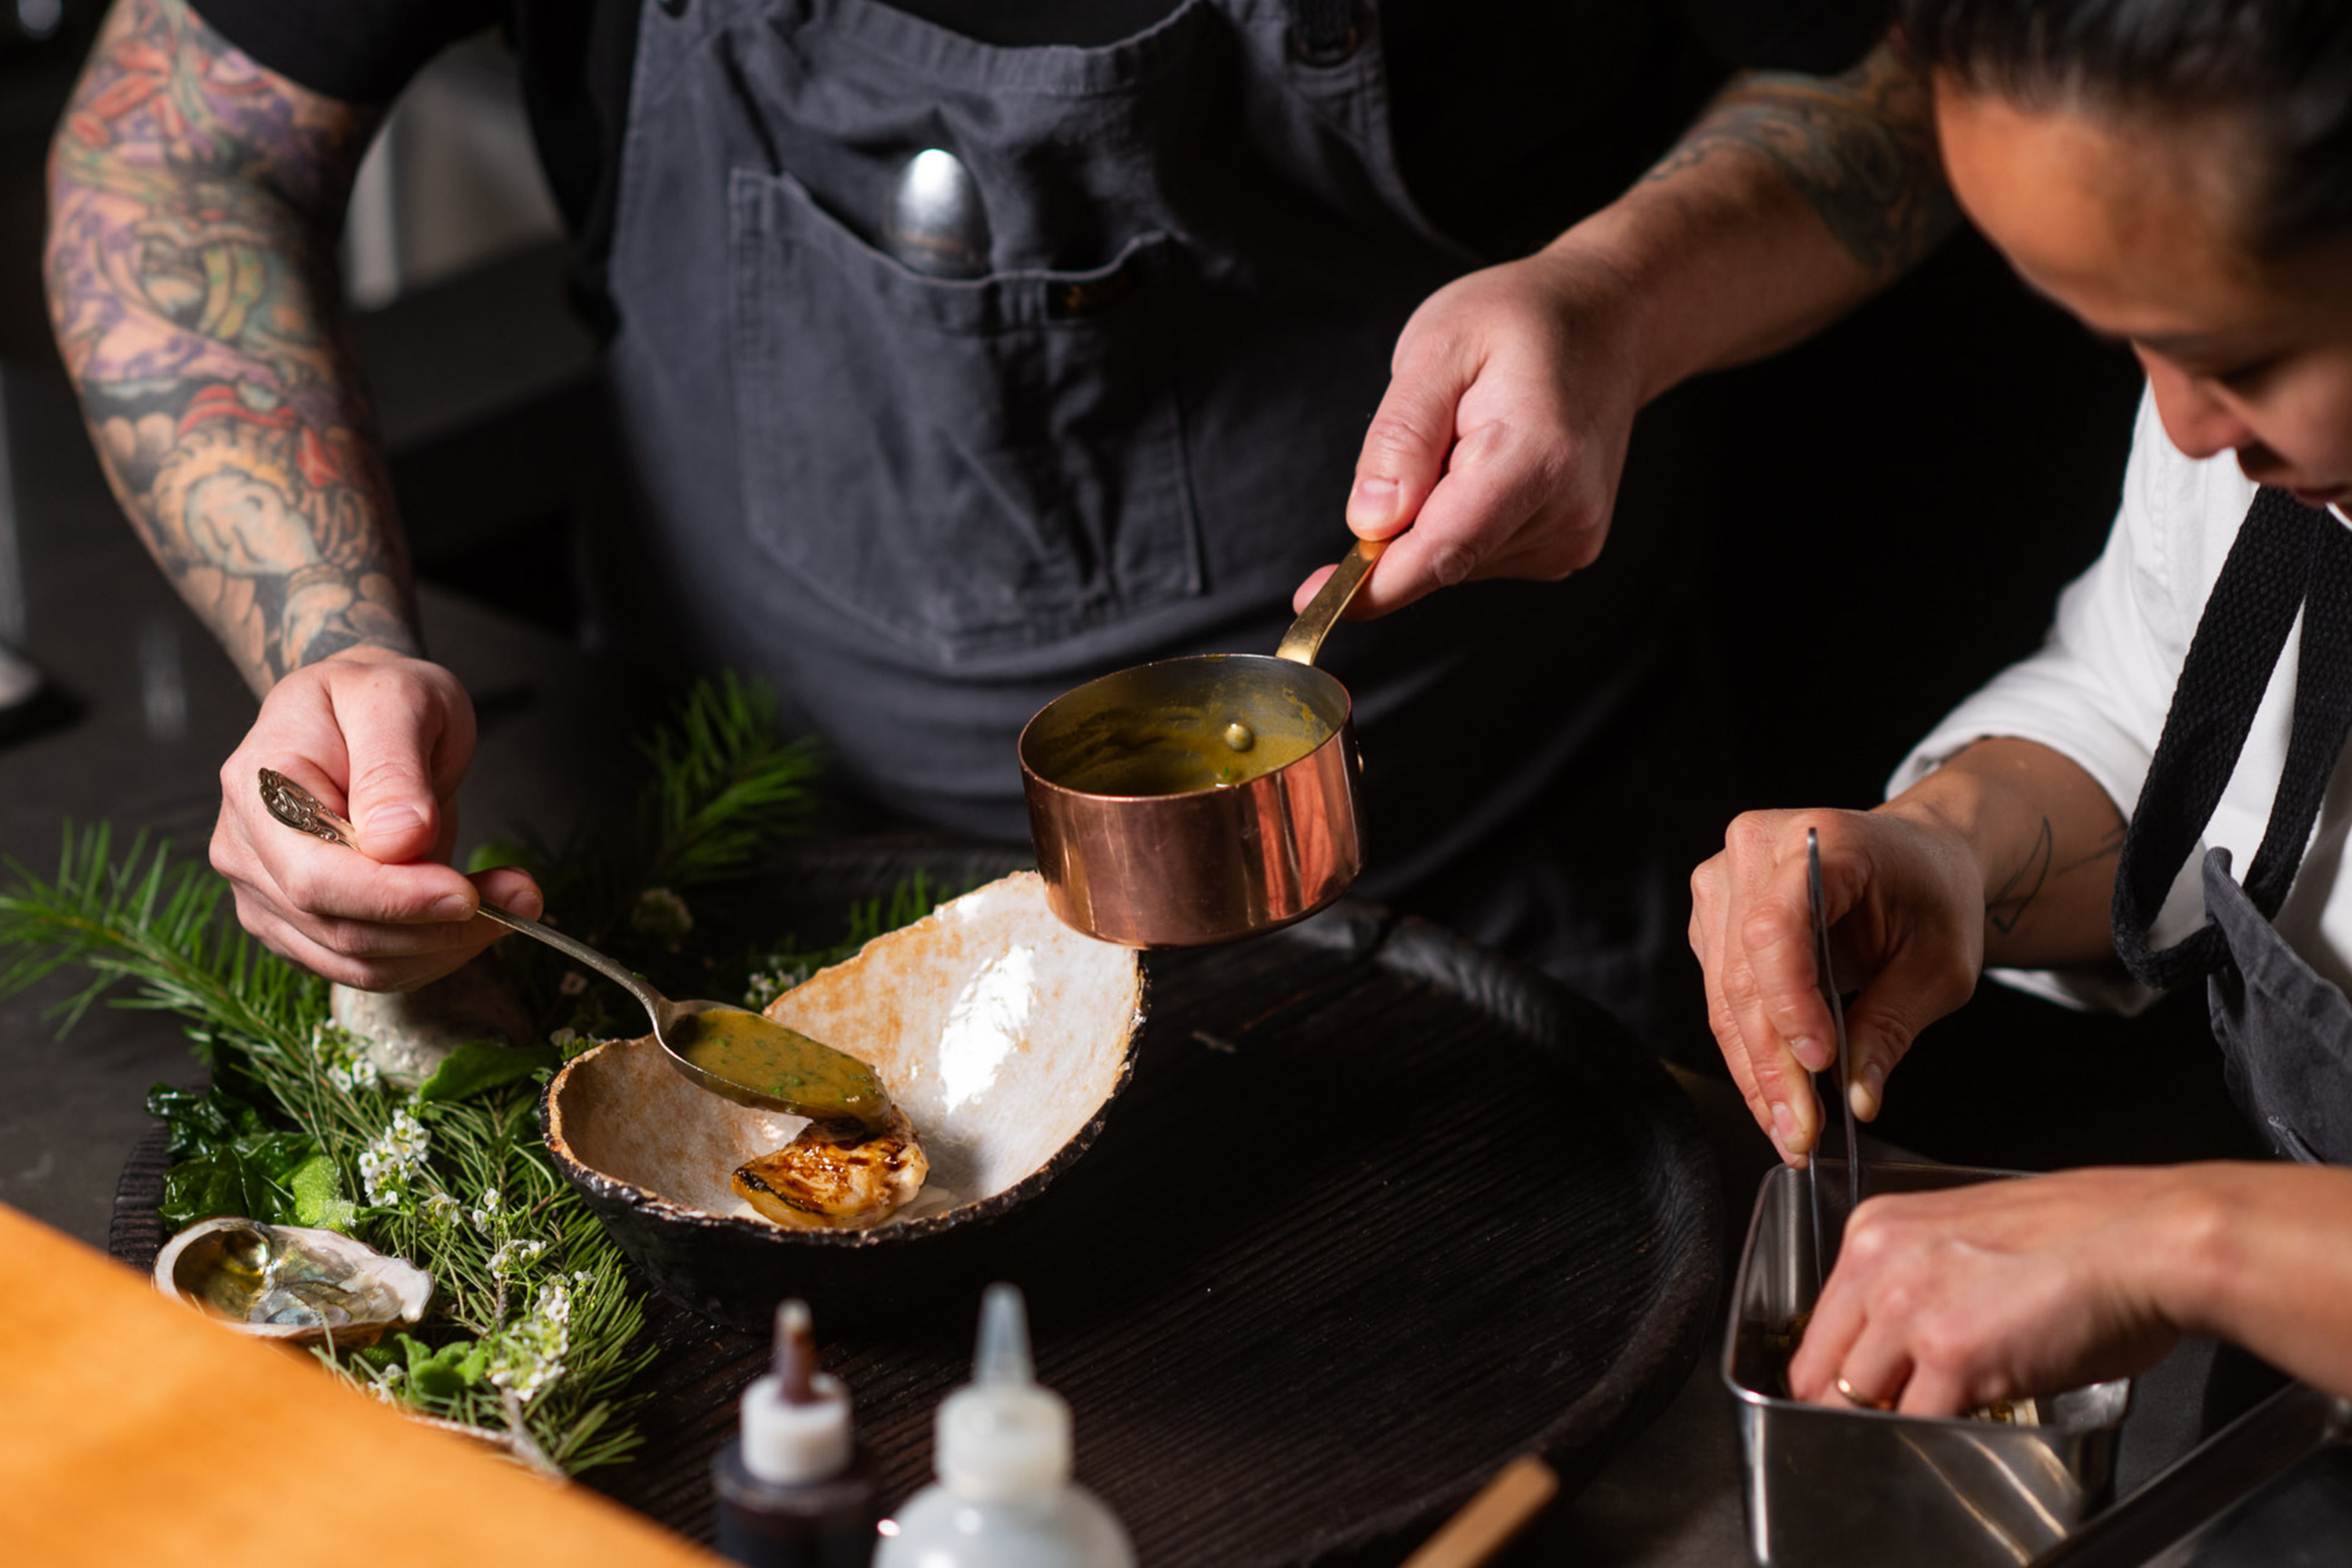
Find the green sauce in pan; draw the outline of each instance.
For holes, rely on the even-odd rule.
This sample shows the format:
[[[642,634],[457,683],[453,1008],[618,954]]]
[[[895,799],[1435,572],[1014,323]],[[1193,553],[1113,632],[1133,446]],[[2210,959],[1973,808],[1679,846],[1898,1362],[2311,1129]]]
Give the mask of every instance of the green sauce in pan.
[[[1330,737],[1331,731],[1302,707],[1297,721],[1272,723],[1261,713],[1249,724],[1225,714],[1187,710],[1159,711],[1117,710],[1097,716],[1076,729],[1061,744],[1049,776],[1055,784],[1091,794],[1129,796],[1181,794],[1237,784],[1278,770],[1308,755]]]

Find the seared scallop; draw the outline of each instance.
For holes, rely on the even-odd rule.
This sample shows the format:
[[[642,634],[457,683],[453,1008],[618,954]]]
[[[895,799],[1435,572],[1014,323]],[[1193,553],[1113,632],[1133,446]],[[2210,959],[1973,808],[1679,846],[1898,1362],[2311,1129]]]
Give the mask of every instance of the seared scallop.
[[[793,1229],[863,1229],[878,1224],[917,1196],[929,1172],[929,1163],[905,1114],[894,1109],[885,1128],[874,1133],[854,1120],[812,1121],[787,1146],[736,1168],[732,1189],[772,1222]]]

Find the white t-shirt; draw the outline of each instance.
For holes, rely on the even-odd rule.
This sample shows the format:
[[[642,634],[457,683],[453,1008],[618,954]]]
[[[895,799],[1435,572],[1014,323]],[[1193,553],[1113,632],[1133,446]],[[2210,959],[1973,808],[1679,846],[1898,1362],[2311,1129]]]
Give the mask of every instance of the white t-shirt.
[[[2144,396],[2137,417],[2119,513],[2100,559],[2063,592],[2045,646],[1966,700],[1907,755],[1889,782],[1890,795],[1907,788],[1972,742],[1988,737],[2020,737],[2049,746],[2081,764],[2128,818],[2135,806],[2202,608],[2257,490],[2229,454],[2201,461],[2184,457],[2166,437],[2151,399]],[[2236,767],[2201,842],[2184,866],[2155,925],[2151,945],[2168,947],[2203,923],[2200,863],[2208,847],[2229,847],[2234,873],[2242,880],[2266,826],[2286,754],[2298,658],[2299,621],[2280,658]],[[2346,842],[2352,817],[2352,745],[2332,775],[2305,858],[2274,923],[2279,932],[2322,976],[2352,993],[2352,887],[2346,884]],[[2118,962],[2103,971],[1991,972],[2001,981],[2064,1002],[2137,1012],[2155,994],[2125,976]]]

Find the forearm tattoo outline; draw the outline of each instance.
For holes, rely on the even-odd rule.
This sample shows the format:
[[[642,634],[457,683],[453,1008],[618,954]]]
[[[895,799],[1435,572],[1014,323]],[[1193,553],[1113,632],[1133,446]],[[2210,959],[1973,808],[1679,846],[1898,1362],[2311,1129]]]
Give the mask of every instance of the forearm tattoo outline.
[[[1927,85],[1884,43],[1846,73],[1828,78],[1785,72],[1747,72],[1737,76],[1647,178],[1657,182],[1723,156],[1761,158],[1813,208],[1836,241],[1876,284],[1890,281],[1931,250],[1956,225],[1958,213],[1942,176]]]

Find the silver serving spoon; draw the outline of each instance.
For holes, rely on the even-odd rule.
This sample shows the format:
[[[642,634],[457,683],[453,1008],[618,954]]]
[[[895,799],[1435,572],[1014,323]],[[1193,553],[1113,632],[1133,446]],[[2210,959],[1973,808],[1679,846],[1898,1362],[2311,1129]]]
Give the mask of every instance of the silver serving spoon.
[[[478,910],[486,917],[558,949],[625,987],[646,1009],[654,1037],[677,1070],[701,1088],[741,1105],[824,1121],[853,1119],[871,1128],[884,1125],[892,1111],[887,1094],[871,1068],[865,1062],[744,1008],[711,1000],[670,1001],[643,979],[604,954],[553,929],[483,900]],[[356,828],[299,784],[272,770],[259,769],[259,793],[268,808],[282,824],[356,851]]]
[[[954,279],[978,278],[989,268],[990,233],[978,186],[961,160],[943,149],[932,148],[919,153],[903,166],[893,185],[882,229],[882,240],[889,254],[910,269],[933,276]]]

